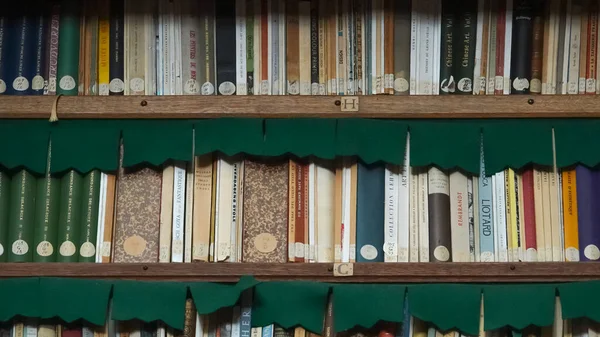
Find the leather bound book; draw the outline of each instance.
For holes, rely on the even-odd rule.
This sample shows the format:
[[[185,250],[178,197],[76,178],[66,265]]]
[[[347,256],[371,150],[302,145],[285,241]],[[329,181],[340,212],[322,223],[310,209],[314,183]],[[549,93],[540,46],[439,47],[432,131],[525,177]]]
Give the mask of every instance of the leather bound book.
[[[429,237],[429,249],[430,261],[437,262],[447,262],[452,260],[451,251],[450,200],[449,177],[447,173],[435,167],[431,167],[428,172],[428,185]]]
[[[532,52],[533,10],[531,0],[517,0],[514,5],[515,7],[513,23],[512,48],[511,65],[511,83],[512,89],[511,93],[516,94],[528,94],[530,91],[530,85],[532,70],[532,59],[530,56]]]

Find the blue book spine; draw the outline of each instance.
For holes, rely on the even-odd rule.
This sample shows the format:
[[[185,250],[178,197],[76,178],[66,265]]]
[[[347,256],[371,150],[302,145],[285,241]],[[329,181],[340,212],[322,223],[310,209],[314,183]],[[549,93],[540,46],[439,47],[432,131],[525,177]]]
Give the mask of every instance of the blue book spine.
[[[241,302],[240,336],[241,337],[251,337],[251,324],[252,302],[252,289],[248,289],[242,293]]]
[[[272,324],[270,325],[264,326],[262,330],[262,337],[273,337],[274,327],[274,325]]]
[[[6,57],[7,44],[8,38],[7,33],[8,23],[8,18],[4,16],[0,16],[0,94],[5,94],[7,86],[6,85],[5,71],[7,62]]]
[[[356,236],[356,262],[384,262],[383,243],[384,245],[385,205],[385,170],[383,165],[377,164],[367,165],[359,161],[358,166],[357,189]]]
[[[480,160],[479,194],[479,198],[478,202],[479,206],[480,246],[480,262],[495,262],[494,251],[493,213],[492,200],[492,190],[491,177],[486,176],[484,154],[483,139],[481,143]]]
[[[14,36],[10,48],[9,46],[11,63],[14,65],[14,70],[7,77],[7,93],[15,95],[26,95],[31,94],[31,85],[30,81],[33,77],[33,73],[35,68],[34,54],[35,46],[35,28],[34,19],[26,13],[15,18],[12,32]]]
[[[45,83],[47,83],[48,78],[45,78],[47,72],[48,64],[47,54],[46,50],[48,45],[47,34],[49,30],[49,17],[43,14],[35,16],[35,39],[33,44],[35,47],[34,57],[35,55],[33,75],[31,78],[31,94],[38,95],[43,95],[44,91]]]
[[[600,183],[600,178],[597,173],[579,164],[576,168],[576,188],[577,198],[578,226],[580,261],[595,261],[600,257],[599,252],[599,247],[600,243],[598,239],[598,235],[600,231],[597,226],[598,219],[597,214],[597,205],[598,201],[594,197],[594,191],[597,187],[596,184]]]

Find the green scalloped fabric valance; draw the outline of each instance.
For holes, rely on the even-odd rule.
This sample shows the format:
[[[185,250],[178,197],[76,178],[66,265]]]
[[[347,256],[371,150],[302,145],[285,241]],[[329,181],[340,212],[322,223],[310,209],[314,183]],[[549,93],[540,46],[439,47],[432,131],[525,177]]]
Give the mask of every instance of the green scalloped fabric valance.
[[[280,119],[218,118],[191,120],[61,120],[55,124],[40,120],[1,120],[0,125],[0,165],[10,169],[24,167],[36,173],[45,172],[48,146],[52,148],[51,172],[61,172],[72,168],[84,173],[95,168],[108,171],[117,170],[119,141],[124,145],[124,166],[129,167],[141,164],[159,165],[168,160],[190,160],[193,154],[199,155],[218,151],[228,155],[243,153],[260,156],[276,156],[291,154],[300,157],[313,156],[326,159],[332,159],[339,156],[359,156],[365,163],[382,162],[400,165],[403,161],[407,136],[410,132],[411,165],[416,167],[434,164],[446,169],[459,168],[472,173],[479,172],[480,143],[483,138],[487,172],[494,173],[509,167],[517,169],[531,163],[548,166],[553,164],[553,131],[555,136],[556,158],[558,167],[565,167],[580,163],[592,167],[600,163],[600,119],[512,119],[410,120],[307,118]]]
[[[301,326],[312,332],[321,333],[329,295],[333,297],[334,331],[343,331],[356,327],[370,328],[379,321],[403,322],[406,308],[410,315],[433,324],[442,330],[456,329],[467,335],[478,335],[481,305],[484,311],[484,330],[507,327],[519,330],[531,325],[547,326],[552,324],[556,305],[561,305],[562,319],[587,318],[598,321],[600,317],[600,308],[597,304],[600,297],[600,282],[595,281],[551,284],[497,284],[489,285],[467,284],[335,284],[293,281],[259,282],[247,275],[235,284],[200,282],[153,282],[122,280],[97,280],[62,278],[21,278],[0,280],[0,322],[9,321],[15,317],[58,318],[68,322],[83,320],[102,326],[107,318],[107,307],[112,299],[112,319],[119,320],[139,319],[146,322],[161,321],[175,329],[183,330],[185,302],[189,292],[200,315],[212,313],[222,308],[236,305],[243,291],[253,289],[252,326],[263,326],[274,323],[286,328]]]

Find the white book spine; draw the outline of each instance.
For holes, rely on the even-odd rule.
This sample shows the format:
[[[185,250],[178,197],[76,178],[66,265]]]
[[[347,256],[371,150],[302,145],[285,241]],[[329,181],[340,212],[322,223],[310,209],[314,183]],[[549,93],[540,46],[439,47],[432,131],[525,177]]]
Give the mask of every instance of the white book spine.
[[[236,0],[235,7],[236,5],[236,70],[236,95],[247,95],[247,55],[246,43],[247,39],[246,28],[246,0]]]
[[[419,181],[418,201],[419,205],[419,256],[420,254],[419,262],[430,262],[429,249],[429,238],[428,195],[428,172],[420,172],[418,177]]]
[[[398,262],[398,253],[397,255],[398,247],[398,199],[399,183],[400,177],[398,173],[399,168],[397,166],[388,164],[385,169],[384,206],[385,223],[384,244],[383,248],[384,256],[384,262]]]
[[[397,248],[398,262],[409,262],[410,240],[409,228],[410,228],[410,177],[410,134],[407,133],[405,152],[404,161],[399,176],[398,195],[397,199],[398,209],[397,213],[398,217],[397,244]]]
[[[512,45],[512,37],[513,15],[513,0],[506,0],[506,8],[505,31],[505,36],[504,59],[504,72],[503,76],[504,78],[503,95],[509,95],[511,91],[512,86],[510,82]]]
[[[186,176],[186,169],[180,165],[175,165],[174,169],[173,194],[172,242],[172,247],[171,262],[183,262],[184,235],[185,217],[185,198]]]
[[[316,173],[316,166],[312,161],[309,165],[308,184],[308,202],[309,206],[308,211],[309,217],[308,221],[309,227],[308,232],[309,236],[305,251],[305,256],[308,256],[309,262],[315,262],[316,229],[315,218],[315,193],[316,185],[315,187]]]
[[[102,263],[102,255],[103,249],[102,249],[104,237],[105,221],[105,217],[107,198],[107,177],[106,173],[100,173],[99,201],[98,214],[97,237],[95,247],[96,247],[95,258],[95,263]]]
[[[485,14],[485,2],[488,0],[478,0],[478,8],[477,21],[476,34],[475,57],[474,63],[473,86],[473,95],[479,95],[482,88],[485,88],[486,82],[486,77],[482,78],[481,74],[482,66],[482,53],[484,37],[483,36],[483,28],[484,22],[487,18]]]

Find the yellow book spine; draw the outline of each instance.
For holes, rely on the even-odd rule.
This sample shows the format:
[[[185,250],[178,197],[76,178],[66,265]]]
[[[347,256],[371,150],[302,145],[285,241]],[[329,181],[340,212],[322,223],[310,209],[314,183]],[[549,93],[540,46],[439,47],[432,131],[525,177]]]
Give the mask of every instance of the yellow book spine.
[[[564,250],[565,260],[573,262],[579,261],[578,224],[577,194],[576,191],[576,172],[574,168],[570,170],[564,170],[562,173],[562,192],[563,212],[564,234]]]
[[[519,244],[517,216],[517,200],[516,195],[515,174],[514,170],[509,168],[508,171],[508,192],[507,196],[511,205],[510,210],[510,214],[508,214],[508,218],[510,222],[510,241],[509,254],[512,254],[512,261],[519,261]]]
[[[109,95],[110,74],[109,76],[110,52],[109,42],[110,40],[110,23],[108,15],[101,15],[98,24],[99,25],[98,30],[98,73],[99,95]]]

